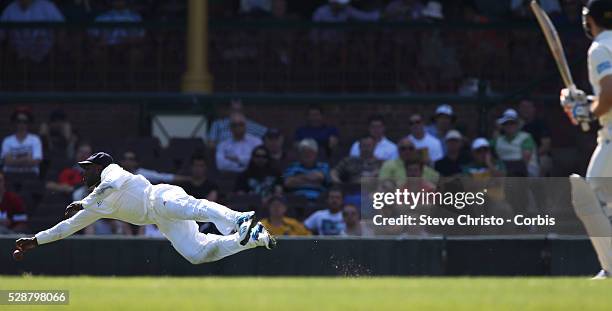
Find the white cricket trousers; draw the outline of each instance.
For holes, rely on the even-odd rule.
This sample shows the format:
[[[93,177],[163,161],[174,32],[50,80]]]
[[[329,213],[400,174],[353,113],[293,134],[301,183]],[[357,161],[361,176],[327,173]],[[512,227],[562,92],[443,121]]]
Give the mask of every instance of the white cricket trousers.
[[[612,143],[611,128],[605,125],[598,133],[598,144],[591,157],[587,171],[586,179],[600,202],[604,202],[605,206],[598,206],[594,213],[580,217],[588,232],[597,232],[596,236],[591,235],[590,238],[595,249],[600,263],[603,269],[612,272],[612,229],[609,217],[612,206]]]
[[[235,228],[235,221],[241,213],[232,210],[220,204],[203,199],[197,199],[189,195],[181,187],[164,185],[166,189],[157,194],[153,206],[156,213],[157,225],[160,231],[172,244],[177,251],[192,264],[198,264],[216,261],[228,256],[253,247],[249,245],[245,246],[240,246],[238,233],[230,234]],[[199,232],[199,225],[195,222],[212,222],[223,235],[205,234]]]

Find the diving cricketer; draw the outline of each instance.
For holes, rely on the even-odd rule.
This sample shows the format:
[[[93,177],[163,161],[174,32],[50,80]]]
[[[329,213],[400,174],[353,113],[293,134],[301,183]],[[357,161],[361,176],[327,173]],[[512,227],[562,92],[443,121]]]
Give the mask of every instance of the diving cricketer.
[[[561,102],[573,123],[578,124],[598,119],[601,127],[598,133],[597,146],[591,157],[586,174],[586,180],[577,175],[573,175],[570,179],[572,187],[572,201],[576,213],[584,225],[596,252],[602,269],[593,279],[601,279],[610,278],[612,271],[612,229],[609,217],[612,210],[612,167],[612,54],[612,0],[590,0],[583,9],[583,26],[587,36],[593,40],[588,52],[588,66],[589,78],[594,94],[592,99],[587,97],[583,91],[572,92],[568,89],[561,90]]]
[[[48,230],[37,233],[34,237],[17,239],[16,243],[17,251],[27,251],[40,245],[65,238],[102,218],[117,219],[137,225],[155,224],[178,252],[192,264],[198,264],[215,261],[244,250],[260,246],[270,249],[276,245],[276,240],[264,227],[261,223],[254,221],[254,212],[236,212],[222,205],[203,199],[197,199],[189,195],[181,187],[165,184],[153,185],[141,175],[133,175],[117,165],[109,154],[102,152],[91,155],[87,160],[78,163],[84,170],[84,183],[94,190],[83,200],[71,203],[66,209],[67,218]],[[197,222],[212,222],[223,235],[205,234],[199,232]]]

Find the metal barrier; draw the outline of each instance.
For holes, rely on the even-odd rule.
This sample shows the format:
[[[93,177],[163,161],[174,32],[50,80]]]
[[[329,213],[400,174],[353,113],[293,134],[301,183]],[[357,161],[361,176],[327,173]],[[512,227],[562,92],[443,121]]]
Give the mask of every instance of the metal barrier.
[[[65,240],[43,246],[28,253],[22,262],[14,262],[9,254],[13,247],[16,236],[0,238],[0,247],[6,255],[0,257],[0,274],[15,274],[26,273],[56,275],[263,275],[267,276],[288,275],[310,276],[314,275],[345,276],[395,275],[399,276],[420,275],[438,276],[449,275],[586,275],[599,271],[597,261],[589,241],[584,238],[516,238],[495,237],[486,239],[442,238],[367,239],[311,238],[281,238],[279,247],[271,251],[263,249],[249,250],[213,263],[192,266],[173,249],[168,241],[152,239],[107,237],[72,237]]]

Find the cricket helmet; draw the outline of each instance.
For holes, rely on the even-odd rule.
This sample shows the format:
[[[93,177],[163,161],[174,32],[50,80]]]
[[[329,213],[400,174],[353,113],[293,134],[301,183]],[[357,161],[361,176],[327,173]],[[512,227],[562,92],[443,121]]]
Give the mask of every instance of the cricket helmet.
[[[590,16],[598,26],[607,29],[612,29],[612,0],[589,0],[583,8],[582,13],[582,21],[583,27],[587,36],[592,40],[593,36],[590,27],[587,22],[587,16]]]

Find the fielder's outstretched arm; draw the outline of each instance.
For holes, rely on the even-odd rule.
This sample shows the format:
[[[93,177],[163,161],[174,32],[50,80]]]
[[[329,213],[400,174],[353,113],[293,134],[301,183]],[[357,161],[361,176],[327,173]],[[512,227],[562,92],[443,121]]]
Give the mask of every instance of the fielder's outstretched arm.
[[[44,244],[59,240],[71,235],[96,221],[102,217],[97,214],[87,210],[81,210],[71,217],[62,221],[51,228],[40,232],[35,235],[38,244]]]
[[[59,240],[69,236],[91,224],[101,218],[99,214],[86,210],[80,210],[71,217],[60,222],[53,227],[44,231],[37,233],[34,237],[28,238],[22,238],[16,241],[16,245],[18,249],[25,251],[35,247],[41,244],[44,244]]]

